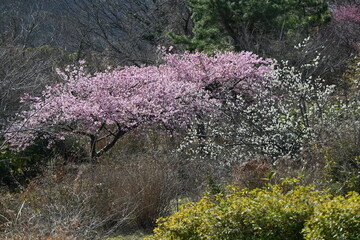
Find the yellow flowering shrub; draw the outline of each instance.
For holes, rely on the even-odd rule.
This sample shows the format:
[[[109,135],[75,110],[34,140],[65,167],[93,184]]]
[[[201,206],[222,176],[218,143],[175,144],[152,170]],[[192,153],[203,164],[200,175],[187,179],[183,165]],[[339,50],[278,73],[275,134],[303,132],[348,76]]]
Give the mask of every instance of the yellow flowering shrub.
[[[198,203],[190,203],[182,207],[180,211],[167,218],[162,218],[158,220],[158,227],[154,229],[154,234],[146,239],[150,240],[181,239],[185,240],[198,239],[230,240],[241,239],[263,239],[282,240],[303,239],[303,235],[302,230],[305,226],[305,222],[310,218],[314,211],[314,207],[330,200],[331,196],[327,193],[315,190],[313,186],[301,186],[287,181],[281,184],[253,190],[229,188],[227,193],[213,196],[209,195],[204,196]]]
[[[310,240],[325,240],[329,239],[336,240],[360,240],[360,196],[357,192],[352,192],[345,197],[339,196],[329,201],[324,202],[315,207],[314,213],[306,224],[306,228],[304,230],[305,239]]]

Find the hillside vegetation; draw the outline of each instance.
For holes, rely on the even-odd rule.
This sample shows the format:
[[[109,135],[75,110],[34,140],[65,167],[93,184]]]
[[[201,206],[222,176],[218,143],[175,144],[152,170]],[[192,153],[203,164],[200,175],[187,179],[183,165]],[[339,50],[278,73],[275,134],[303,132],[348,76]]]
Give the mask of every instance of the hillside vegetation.
[[[5,0],[0,3],[0,196],[0,239],[134,239],[143,237],[152,239],[359,239],[360,204],[360,1],[286,0],[43,0],[37,1]]]

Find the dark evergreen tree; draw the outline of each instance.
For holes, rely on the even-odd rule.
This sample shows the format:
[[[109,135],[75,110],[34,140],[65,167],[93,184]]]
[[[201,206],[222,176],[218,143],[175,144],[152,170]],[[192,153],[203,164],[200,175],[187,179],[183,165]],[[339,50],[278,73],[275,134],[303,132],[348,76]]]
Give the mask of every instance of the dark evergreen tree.
[[[193,37],[189,38],[185,36],[172,35],[176,43],[182,43],[186,45],[189,50],[196,50],[209,52],[220,49],[224,50],[231,49],[238,51],[243,50],[251,50],[261,54],[267,46],[272,45],[271,41],[282,41],[290,39],[301,34],[308,34],[329,19],[328,6],[324,0],[189,0],[189,5],[192,11],[192,17],[194,22]]]

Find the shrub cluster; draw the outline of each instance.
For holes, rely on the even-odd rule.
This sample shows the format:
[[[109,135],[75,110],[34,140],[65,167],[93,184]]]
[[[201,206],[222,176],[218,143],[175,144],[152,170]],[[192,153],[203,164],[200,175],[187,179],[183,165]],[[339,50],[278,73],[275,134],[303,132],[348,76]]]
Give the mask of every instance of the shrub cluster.
[[[358,193],[352,192],[345,197],[341,196],[336,197],[329,201],[324,202],[316,206],[310,220],[307,220],[306,227],[303,231],[306,239],[318,240],[323,239],[342,239],[351,240],[360,239],[360,234],[359,230],[360,224],[360,197]]]
[[[51,149],[47,147],[49,142],[47,140],[37,139],[33,145],[28,147],[25,151],[19,152],[14,152],[10,147],[0,140],[0,144],[4,144],[0,152],[0,186],[4,186],[13,192],[18,191],[23,188],[35,178],[43,173],[48,166],[62,165],[66,163],[70,163],[81,162],[87,159],[86,153],[79,140],[74,138],[68,138],[64,141],[57,141]]]
[[[345,197],[334,197],[323,191],[315,190],[314,186],[293,185],[294,180],[287,180],[279,184],[253,190],[230,188],[228,193],[215,195],[206,195],[197,203],[190,203],[183,206],[180,211],[167,218],[158,219],[158,226],[154,231],[154,235],[147,239],[169,239],[258,239],[282,239],[359,239],[360,215],[360,195],[354,192]]]

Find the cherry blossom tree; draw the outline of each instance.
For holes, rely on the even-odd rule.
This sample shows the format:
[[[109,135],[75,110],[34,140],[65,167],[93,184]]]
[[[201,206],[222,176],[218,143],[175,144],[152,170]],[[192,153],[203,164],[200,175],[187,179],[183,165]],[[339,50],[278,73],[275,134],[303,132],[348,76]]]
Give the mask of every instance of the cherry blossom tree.
[[[355,1],[355,3],[344,3],[336,6],[334,12],[333,16],[336,21],[340,22],[345,21],[349,21],[360,22],[360,3],[359,1]]]
[[[164,63],[158,66],[126,67],[90,75],[86,73],[83,61],[76,68],[69,68],[64,72],[58,71],[64,82],[47,87],[40,97],[24,96],[22,101],[29,106],[27,110],[20,113],[5,135],[8,141],[20,150],[32,144],[37,137],[47,138],[51,141],[64,139],[67,134],[77,134],[85,136],[89,139],[90,152],[91,158],[96,158],[111,149],[119,139],[127,133],[138,127],[151,124],[160,123],[171,129],[185,128],[189,124],[195,114],[215,112],[221,101],[217,94],[217,89],[230,89],[232,94],[239,94],[246,93],[250,96],[258,90],[259,83],[266,81],[268,73],[272,70],[272,61],[261,59],[256,55],[249,52],[235,53],[219,53],[212,57],[202,53],[168,54],[164,55]]]
[[[360,29],[359,31],[360,23],[360,0],[354,0],[356,1],[341,3],[336,5],[333,11],[333,17],[335,21],[335,25],[339,36],[356,50],[359,51],[360,49]]]

